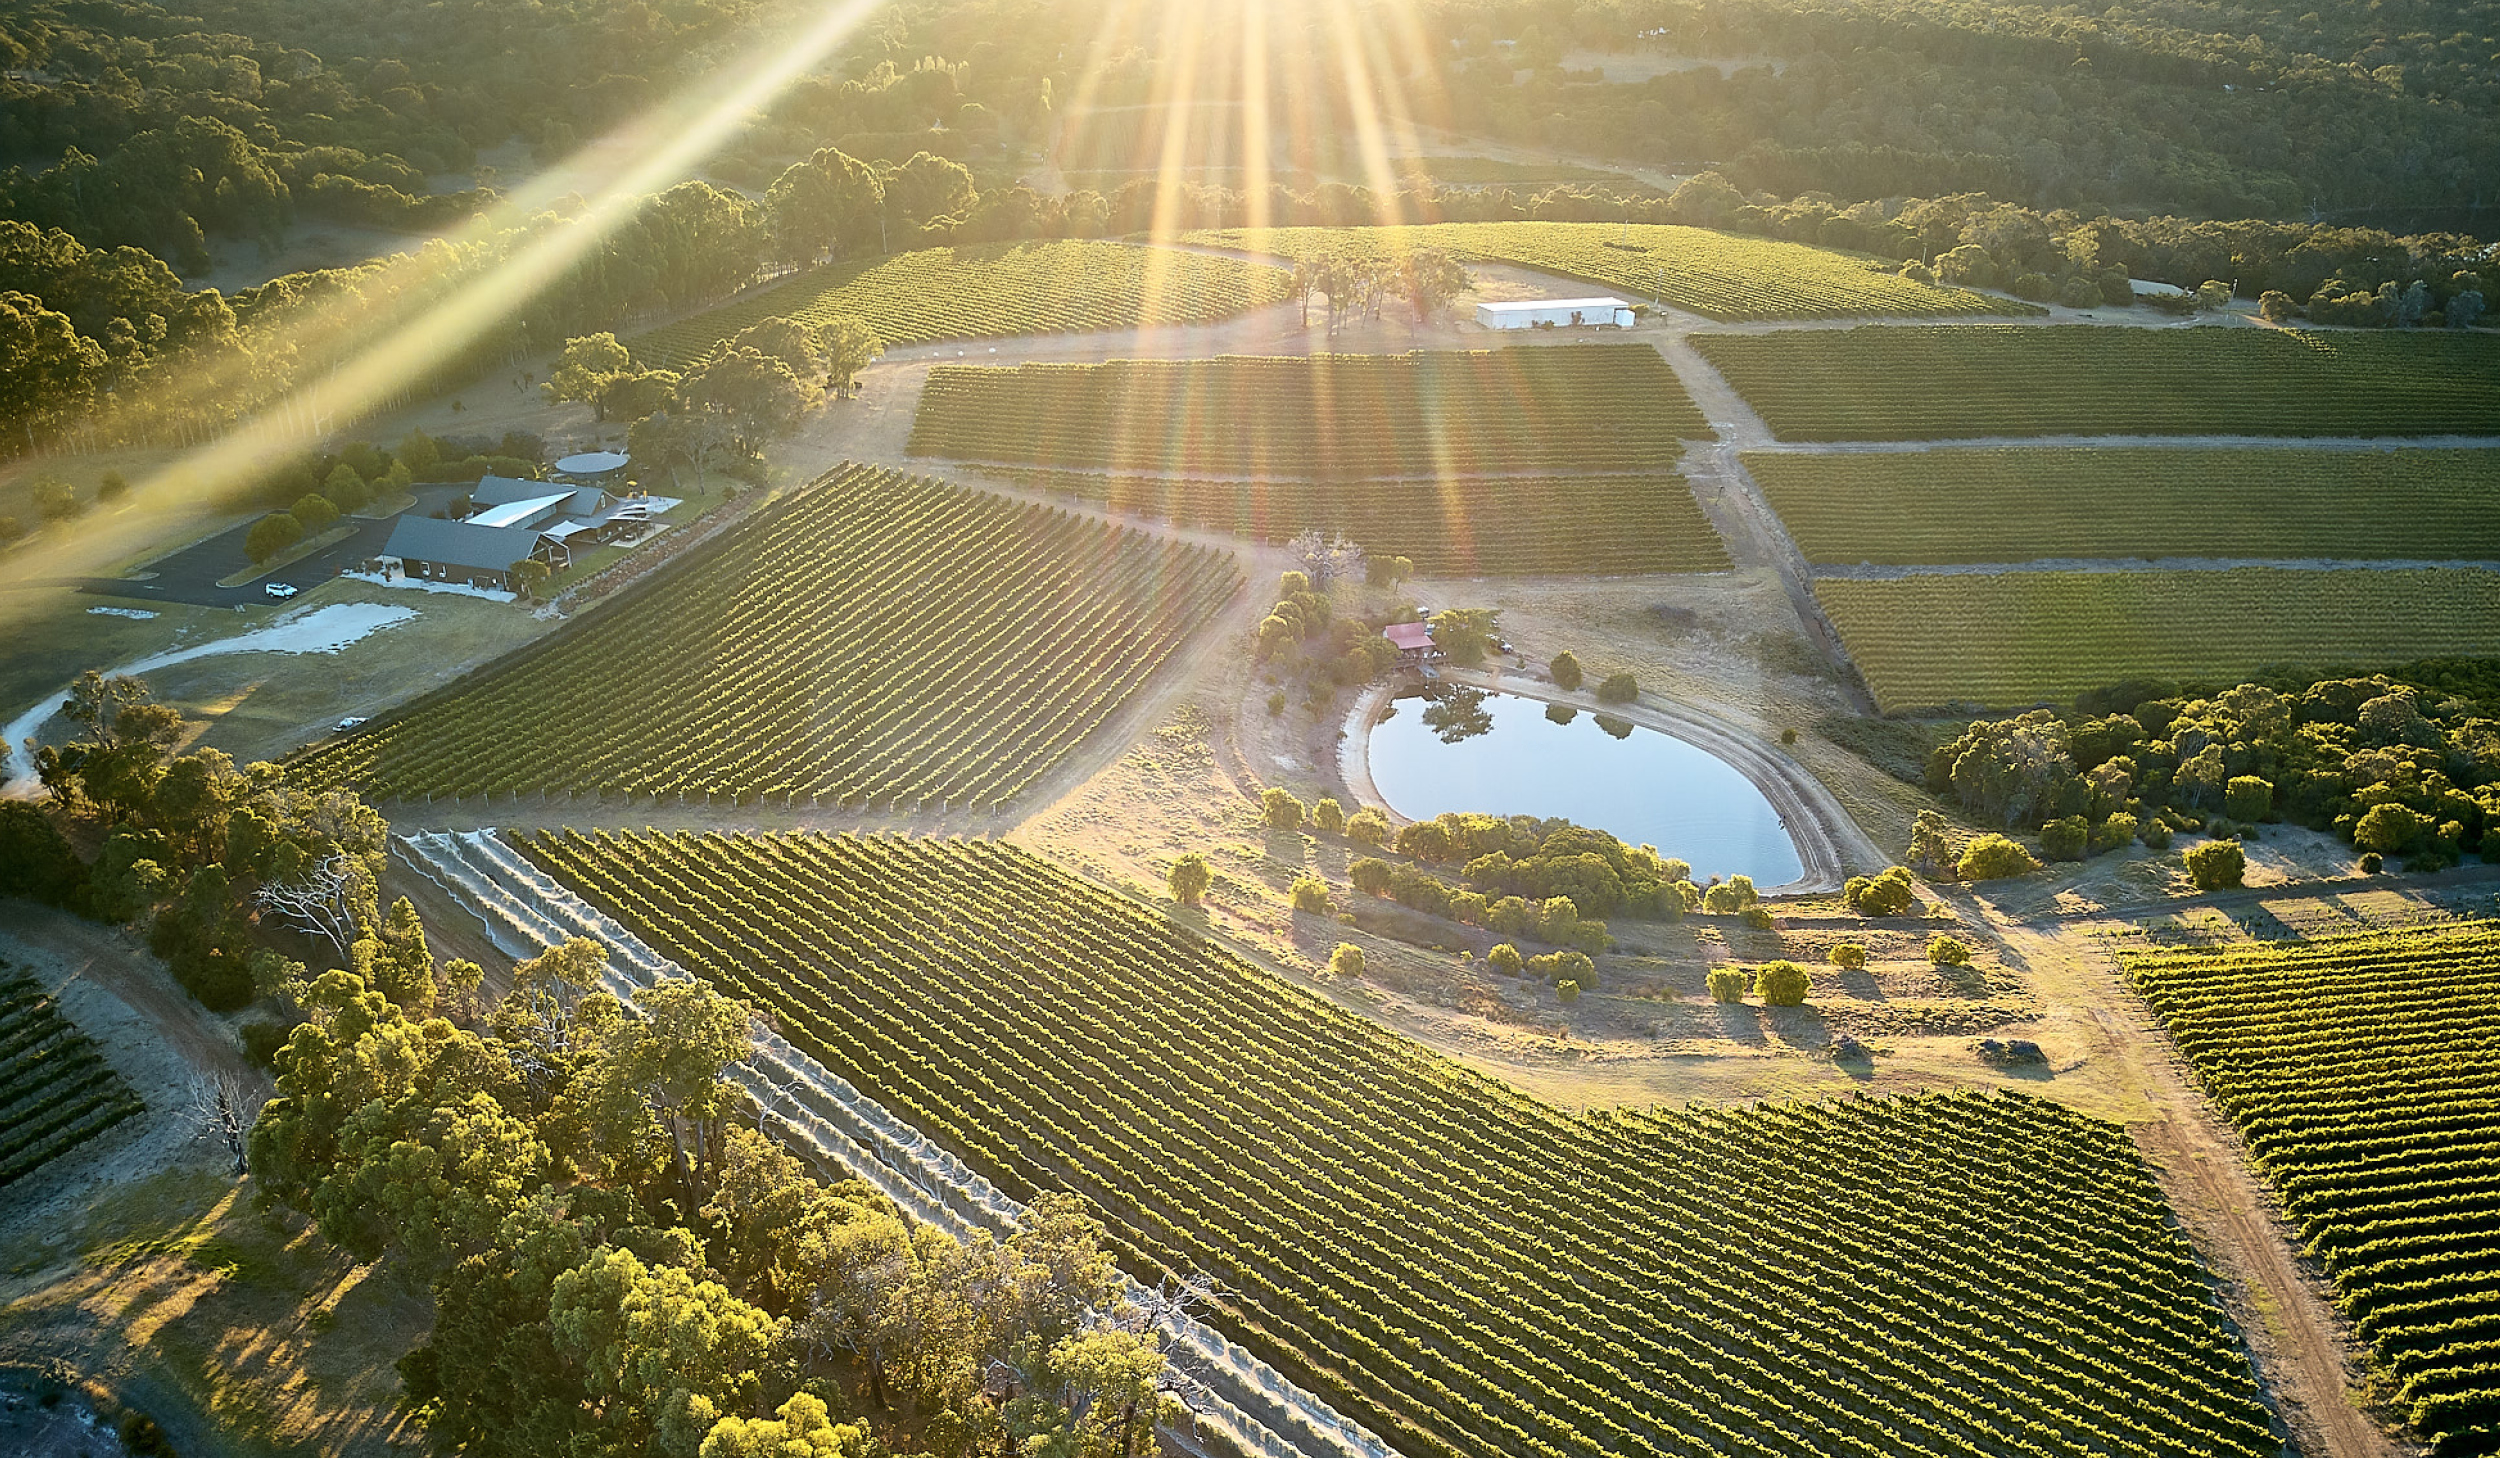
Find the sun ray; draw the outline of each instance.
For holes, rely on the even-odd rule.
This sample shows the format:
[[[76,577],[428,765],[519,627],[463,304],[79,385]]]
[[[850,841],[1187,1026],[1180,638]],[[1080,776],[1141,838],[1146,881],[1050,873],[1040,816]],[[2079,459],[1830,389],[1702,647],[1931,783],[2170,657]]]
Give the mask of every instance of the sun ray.
[[[457,236],[473,244],[562,198],[582,200],[570,224],[542,230],[484,273],[430,304],[411,299],[414,316],[376,323],[367,309],[317,313],[288,344],[305,354],[333,346],[359,328],[371,341],[335,367],[134,484],[134,499],[148,507],[47,551],[39,562],[44,575],[93,575],[142,545],[167,506],[187,498],[225,493],[342,424],[365,417],[451,364],[509,315],[535,298],[633,216],[647,195],[685,178],[767,102],[839,46],[883,0],[844,0],[815,13],[794,33],[778,33],[674,97],[583,148]],[[399,265],[402,299],[430,280],[448,276],[461,255],[458,243],[430,245]]]

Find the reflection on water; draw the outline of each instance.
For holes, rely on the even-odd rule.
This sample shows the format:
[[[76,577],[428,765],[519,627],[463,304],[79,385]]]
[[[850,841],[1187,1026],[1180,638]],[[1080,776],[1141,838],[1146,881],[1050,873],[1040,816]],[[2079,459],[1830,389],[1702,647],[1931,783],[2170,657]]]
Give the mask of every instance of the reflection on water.
[[[1451,686],[1428,696],[1429,702],[1422,714],[1423,723],[1433,730],[1442,743],[1453,745],[1491,732],[1494,726],[1492,716],[1485,706],[1489,696],[1486,691],[1464,686]]]
[[[1392,809],[1417,820],[1450,811],[1563,817],[1690,862],[1699,875],[1747,874],[1764,888],[1794,881],[1804,873],[1801,860],[1774,807],[1745,775],[1697,746],[1605,713],[1587,714],[1507,694],[1450,686],[1437,691],[1418,715],[1392,714],[1373,726],[1368,751],[1372,779]]]

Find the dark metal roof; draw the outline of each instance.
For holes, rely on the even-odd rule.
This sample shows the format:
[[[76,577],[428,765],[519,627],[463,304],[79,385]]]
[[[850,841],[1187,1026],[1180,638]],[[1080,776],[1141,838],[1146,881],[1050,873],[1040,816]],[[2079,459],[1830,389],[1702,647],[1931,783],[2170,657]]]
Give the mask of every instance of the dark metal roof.
[[[569,483],[551,483],[546,481],[485,475],[470,493],[473,503],[480,507],[503,505],[547,495],[571,488]]]
[[[536,552],[541,537],[532,529],[480,527],[461,522],[403,515],[396,524],[381,554],[400,558],[501,572]]]

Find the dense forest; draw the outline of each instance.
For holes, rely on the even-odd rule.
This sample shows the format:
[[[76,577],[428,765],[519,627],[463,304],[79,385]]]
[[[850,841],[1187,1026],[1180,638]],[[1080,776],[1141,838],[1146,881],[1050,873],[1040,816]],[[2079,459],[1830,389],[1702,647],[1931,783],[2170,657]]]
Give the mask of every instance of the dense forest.
[[[487,334],[416,391],[575,337],[706,304],[780,268],[925,244],[1134,233],[1153,225],[1563,218],[1694,222],[1914,260],[1946,279],[2058,297],[2120,292],[2122,278],[2231,282],[2275,311],[2338,324],[2470,323],[2492,287],[2477,237],[2374,225],[2474,218],[2486,204],[2472,161],[2496,155],[2494,0],[2305,12],[2181,4],[2115,13],[1923,0],[1877,5],[1629,0],[1355,5],[1348,21],[1378,63],[1363,97],[1310,55],[1308,27],[1249,8],[1148,7],[1114,16],[1077,0],[901,0],[878,9],[829,61],[759,105],[702,170],[567,252],[579,260],[504,311]],[[523,25],[499,2],[314,6],[300,0],[33,0],[0,19],[0,451],[201,439],[320,376],[366,344],[580,220],[566,199],[534,213],[495,204],[522,175],[666,98],[800,12],[757,0],[536,4]],[[1409,186],[1393,198],[1339,180],[1363,122],[1404,136],[1432,126],[1705,172],[1671,197],[1630,189]],[[301,219],[405,230],[406,256],[286,276],[227,295],[194,287],[214,237],[275,247]],[[1177,124],[1198,167],[1177,191],[1151,175]],[[1273,156],[1272,187],[1247,191],[1249,152]],[[1271,57],[1265,96],[1245,92],[1252,50]],[[1081,155],[1089,170],[1039,188],[1042,168]]]

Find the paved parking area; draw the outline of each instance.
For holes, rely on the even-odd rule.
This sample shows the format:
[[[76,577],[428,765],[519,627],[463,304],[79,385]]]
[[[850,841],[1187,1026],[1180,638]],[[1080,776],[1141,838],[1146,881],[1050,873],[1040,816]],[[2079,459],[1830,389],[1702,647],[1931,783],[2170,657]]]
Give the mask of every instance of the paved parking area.
[[[223,588],[216,584],[248,563],[244,544],[251,522],[243,523],[151,562],[142,571],[154,575],[141,579],[80,579],[77,586],[86,593],[128,599],[172,602],[211,607],[269,601],[264,588],[268,582],[285,582],[303,589],[314,586],[380,553],[396,518],[372,521],[348,518],[356,530],[341,541],[243,587]],[[439,508],[462,488],[448,487],[420,491],[412,511],[423,515]]]

